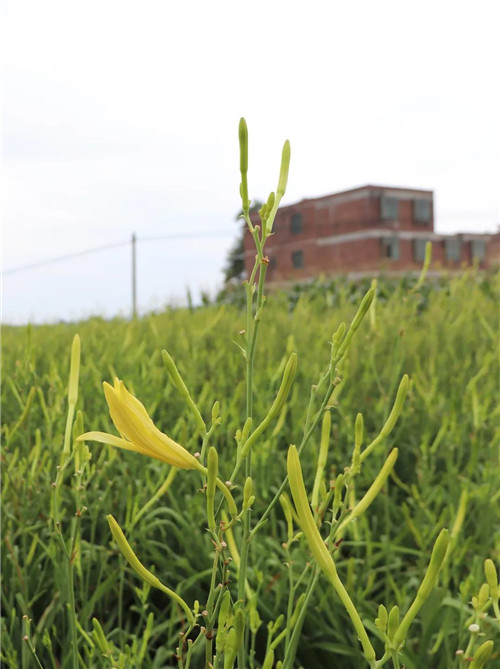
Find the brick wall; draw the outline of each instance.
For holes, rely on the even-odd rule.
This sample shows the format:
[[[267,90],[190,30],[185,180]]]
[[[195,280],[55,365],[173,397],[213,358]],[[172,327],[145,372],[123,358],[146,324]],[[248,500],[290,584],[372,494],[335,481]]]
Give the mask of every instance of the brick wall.
[[[270,261],[267,274],[269,282],[308,279],[323,273],[327,274],[358,272],[396,271],[401,272],[421,270],[422,262],[415,259],[415,239],[433,241],[433,265],[452,270],[473,263],[472,252],[473,239],[481,239],[480,235],[457,235],[452,238],[458,241],[447,242],[445,237],[434,234],[433,195],[431,191],[386,187],[366,186],[356,189],[315,199],[306,200],[284,207],[278,212],[271,237],[265,247]],[[255,254],[252,236],[246,231],[244,241],[246,271],[248,276],[253,266]],[[415,217],[415,200],[426,200],[431,213],[428,221],[418,222]],[[490,245],[485,235],[486,257],[479,265],[485,267],[489,265],[493,256],[500,256],[500,234],[495,246]],[[382,198],[388,198],[398,211],[395,220],[382,218]],[[398,238],[398,252],[395,258],[386,256],[389,238]],[[453,246],[456,259],[447,259],[446,246]],[[259,224],[258,214],[252,214],[252,223]],[[389,207],[385,212],[394,210]]]

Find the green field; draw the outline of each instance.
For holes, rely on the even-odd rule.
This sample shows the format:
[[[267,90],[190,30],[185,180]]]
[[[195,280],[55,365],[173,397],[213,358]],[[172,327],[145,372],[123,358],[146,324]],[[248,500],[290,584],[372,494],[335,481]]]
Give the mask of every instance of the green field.
[[[2,667],[48,667],[92,667],[206,667],[206,627],[213,628],[216,666],[230,666],[230,646],[245,621],[236,667],[293,666],[308,669],[369,667],[345,606],[315,558],[307,532],[293,517],[291,533],[281,504],[272,506],[265,524],[250,537],[242,602],[237,563],[231,546],[215,545],[227,535],[208,532],[206,481],[200,472],[174,468],[158,460],[98,443],[74,441],[82,431],[115,433],[101,385],[117,376],[144,405],[157,426],[193,454],[213,445],[217,449],[219,477],[226,482],[234,467],[237,443],[248,414],[247,371],[241,348],[248,319],[244,307],[229,304],[172,310],[135,321],[93,319],[75,324],[3,328],[2,439]],[[333,394],[325,405],[332,421],[325,427],[326,463],[319,477],[317,522],[325,539],[335,519],[334,494],[329,482],[337,482],[340,518],[346,518],[372,484],[393,446],[400,449],[396,464],[370,506],[342,532],[341,540],[330,546],[338,573],[380,660],[387,650],[379,605],[399,607],[401,619],[411,605],[428,566],[434,541],[443,527],[449,530],[449,547],[434,586],[407,633],[404,647],[387,659],[408,669],[483,666],[474,654],[483,643],[495,642],[486,667],[498,666],[500,640],[497,602],[492,575],[486,588],[485,559],[499,563],[500,519],[498,316],[498,277],[470,273],[415,288],[414,281],[379,282],[375,298],[333,374]],[[252,388],[252,432],[265,418],[278,392],[289,353],[296,352],[299,364],[289,393],[251,447],[252,507],[232,528],[233,539],[241,554],[244,531],[254,529],[286,476],[288,446],[304,442],[300,460],[308,496],[317,475],[323,413],[317,387],[332,358],[332,336],[343,321],[349,326],[368,286],[337,281],[270,295],[259,323]],[[401,413],[390,434],[379,440],[347,491],[341,491],[338,477],[352,462],[358,411],[364,418],[363,450],[379,433],[391,411],[402,377],[409,374],[409,386]],[[195,627],[179,642],[188,625],[183,609],[160,590],[141,580],[127,564],[109,530],[106,514],[114,515],[141,562],[199,613]],[[79,389],[68,454],[63,453],[68,412],[68,382],[72,339],[78,332],[81,342]],[[181,396],[161,354],[164,348],[170,353],[209,431],[214,402],[220,402],[220,420],[207,440],[193,407]],[[240,512],[245,474],[243,467],[233,481],[232,492]],[[215,599],[211,579],[224,582]],[[395,611],[385,633],[395,632]],[[215,492],[215,512],[223,498]],[[228,603],[227,618],[218,615]],[[289,655],[296,642],[296,660]]]
[[[242,215],[256,245],[255,265],[242,287],[223,293],[217,305],[167,311],[132,321],[94,319],[77,324],[3,329],[2,438],[2,663],[9,668],[177,667],[181,669],[321,669],[325,667],[409,669],[498,666],[500,619],[498,572],[500,524],[498,277],[465,270],[459,278],[424,281],[431,262],[429,242],[420,278],[355,284],[343,280],[321,281],[267,296],[265,247],[288,179],[290,143],[284,143],[278,186],[259,210],[260,225],[251,223],[247,180],[249,135],[243,118],[239,126]]]

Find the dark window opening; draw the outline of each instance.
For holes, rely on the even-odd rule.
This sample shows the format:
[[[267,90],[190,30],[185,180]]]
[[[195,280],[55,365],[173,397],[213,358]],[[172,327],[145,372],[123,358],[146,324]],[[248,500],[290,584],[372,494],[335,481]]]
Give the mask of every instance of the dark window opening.
[[[414,222],[426,224],[431,221],[431,201],[424,199],[416,199],[413,203],[413,216]]]
[[[291,215],[290,224],[290,230],[292,234],[298,234],[302,232],[303,228],[303,217],[301,213],[295,213]]]
[[[304,265],[303,250],[299,250],[297,251],[292,252],[292,264],[294,268],[295,269],[299,269],[303,267]]]
[[[399,213],[399,203],[398,199],[392,197],[382,196],[380,200],[380,215],[382,220],[397,220]]]
[[[459,262],[461,258],[461,245],[460,240],[456,237],[452,237],[445,240],[445,256],[446,260],[454,262]]]
[[[484,240],[471,240],[471,252],[472,260],[476,260],[480,262],[484,262],[486,255],[486,244]]]
[[[427,240],[423,239],[414,239],[413,242],[413,258],[415,262],[420,263],[424,262],[426,249]]]
[[[381,241],[381,253],[382,257],[391,259],[392,260],[398,260],[400,256],[399,242],[399,238],[393,237],[395,238],[383,238]]]

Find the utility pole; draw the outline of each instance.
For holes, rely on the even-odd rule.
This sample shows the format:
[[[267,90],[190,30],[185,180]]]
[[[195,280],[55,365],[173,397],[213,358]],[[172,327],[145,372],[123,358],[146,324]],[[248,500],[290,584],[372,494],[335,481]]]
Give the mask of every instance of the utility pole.
[[[137,316],[137,288],[136,265],[136,236],[134,232],[131,239],[132,253],[132,317],[134,320]]]

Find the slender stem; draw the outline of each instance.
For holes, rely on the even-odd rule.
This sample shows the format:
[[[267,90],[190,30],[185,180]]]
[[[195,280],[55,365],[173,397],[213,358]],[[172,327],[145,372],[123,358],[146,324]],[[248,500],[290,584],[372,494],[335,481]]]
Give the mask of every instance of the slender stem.
[[[286,652],[282,667],[282,669],[292,669],[293,667],[296,653],[308,604],[319,577],[320,571],[317,565],[316,568],[311,573],[304,601],[289,642]]]
[[[286,550],[288,566],[288,571],[289,593],[287,607],[287,614],[286,637],[285,645],[286,649],[288,646],[290,635],[290,623],[293,613],[293,603],[295,590],[294,588],[293,571],[293,567],[291,559],[291,553],[289,547],[287,546]]]
[[[36,650],[31,640],[30,633],[31,620],[26,613],[23,617],[22,625],[23,627],[23,639],[24,643],[22,647],[22,665],[23,669],[28,668],[28,656],[27,649],[31,653],[32,657],[36,664],[39,669],[44,669],[37,655]]]
[[[375,667],[375,652],[370,642],[364,626],[357,610],[339,577],[335,569],[331,571],[328,575],[330,581],[334,587],[352,622],[362,646],[364,655],[371,667]]]
[[[200,633],[193,643],[188,643],[188,649],[186,657],[186,663],[185,661],[184,669],[190,669],[191,658],[195,647],[197,646],[201,639],[202,639],[203,635]],[[186,634],[186,637],[189,632],[189,630]]]
[[[71,554],[67,560],[67,567],[66,572],[67,576],[68,598],[69,602],[68,614],[70,629],[71,640],[72,660],[73,667],[77,668],[79,666],[78,659],[78,644],[76,624],[76,616],[74,592],[73,571],[73,565]]]
[[[376,661],[375,665],[376,669],[378,669],[381,667],[391,658],[392,654],[390,650],[386,650],[384,654],[380,659]]]
[[[171,467],[171,468],[165,480],[150,499],[143,506],[136,514],[132,519],[128,529],[130,530],[133,528],[144,514],[161,496],[167,492],[170,487],[172,483],[174,478],[179,470],[175,467]]]
[[[244,513],[243,518],[243,525],[242,542],[240,554],[240,563],[238,571],[238,600],[245,601],[246,570],[248,557],[249,539],[249,533],[251,509],[247,509]],[[238,669],[244,669],[246,665],[246,659],[247,655],[246,650],[246,644],[244,642],[238,652]]]
[[[263,305],[263,292],[267,265],[263,260],[262,244],[258,237],[259,232],[258,228],[253,230],[253,235],[257,250],[256,260],[247,287],[247,340],[246,363],[246,406],[247,418],[253,418],[253,373],[256,344],[260,320],[259,312]],[[245,589],[251,519],[251,508],[244,510],[243,517],[243,527],[240,557],[240,564],[238,572],[238,600],[245,601]],[[238,652],[238,669],[245,669],[247,657],[246,645],[244,641]],[[259,274],[255,315],[253,305],[253,287],[257,269],[259,269]],[[251,465],[251,453],[248,454],[245,460],[245,478],[250,477],[252,472]]]
[[[209,594],[206,607],[207,613],[206,617],[205,646],[205,660],[207,669],[212,665],[213,657],[213,625],[214,621],[213,610],[213,603],[215,598],[217,569],[219,558],[219,553],[216,546],[214,553],[214,557],[212,569],[210,588]]]
[[[391,655],[393,663],[393,668],[396,669],[400,669],[399,655],[397,650],[393,651],[392,651]]]

